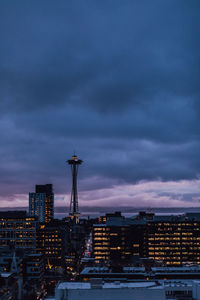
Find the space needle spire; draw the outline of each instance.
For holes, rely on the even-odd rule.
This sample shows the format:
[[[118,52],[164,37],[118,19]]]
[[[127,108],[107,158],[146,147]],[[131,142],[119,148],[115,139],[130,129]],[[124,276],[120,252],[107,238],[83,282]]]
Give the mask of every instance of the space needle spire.
[[[78,203],[78,199],[77,182],[77,178],[79,165],[81,165],[83,161],[80,159],[74,154],[71,159],[67,160],[66,162],[71,166],[72,178],[72,187],[70,205],[70,215],[73,219],[74,217],[77,223],[79,215]]]

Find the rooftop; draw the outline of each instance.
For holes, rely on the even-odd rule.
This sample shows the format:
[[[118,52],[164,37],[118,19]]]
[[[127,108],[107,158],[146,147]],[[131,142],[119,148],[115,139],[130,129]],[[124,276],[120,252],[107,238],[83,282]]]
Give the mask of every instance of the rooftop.
[[[160,288],[164,288],[160,285],[159,285],[155,282],[145,282],[147,281],[139,282],[127,282],[123,283],[118,281],[113,281],[115,282],[107,283],[109,282],[103,283],[105,282],[95,284],[95,282],[85,283],[87,282],[64,282],[60,283],[57,287],[57,289],[81,289],[90,289],[94,286],[96,287],[97,285],[103,289],[109,289],[113,288],[117,289],[126,288],[153,288],[157,287]]]
[[[13,274],[14,273],[9,272],[5,272],[0,274],[2,278],[7,278]]]
[[[192,266],[194,267],[152,267],[151,273],[166,273],[164,274],[171,273],[200,273],[200,267],[196,266],[197,267]],[[96,274],[109,273],[110,275],[110,271],[108,267],[85,267],[81,273],[82,275],[87,274]],[[113,272],[116,273],[146,273],[146,271],[144,267],[124,267],[122,271],[123,272]]]
[[[27,217],[27,212],[25,211],[0,211],[0,218],[13,218],[11,219],[23,218]]]
[[[177,223],[192,222],[197,221],[195,222],[200,222],[200,213],[185,213],[187,214],[175,215],[152,215],[152,218],[146,218],[146,215],[135,216],[130,218],[125,218],[121,216],[113,217],[108,217],[108,218],[105,224],[96,224],[93,226],[97,227],[116,226],[122,227],[120,226],[143,225],[144,225],[148,223],[165,222],[172,222]]]

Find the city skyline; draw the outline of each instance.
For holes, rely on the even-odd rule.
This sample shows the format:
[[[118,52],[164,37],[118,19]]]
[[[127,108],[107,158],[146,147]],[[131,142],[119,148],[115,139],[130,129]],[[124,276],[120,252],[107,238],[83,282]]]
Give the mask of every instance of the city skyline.
[[[55,206],[70,206],[71,174],[64,162],[75,153],[85,162],[81,167],[78,180],[79,206],[106,206],[179,207],[200,207],[200,191],[199,130],[200,126],[199,81],[199,15],[200,1],[167,1],[162,3],[158,0],[153,2],[146,1],[103,1],[67,2],[62,0],[55,4],[51,1],[36,2],[28,3],[24,1],[17,2],[13,0],[0,2],[0,29],[2,44],[0,51],[0,137],[1,141],[0,154],[0,207],[21,207],[28,206],[28,193],[32,191],[36,184],[53,184],[55,192]]]

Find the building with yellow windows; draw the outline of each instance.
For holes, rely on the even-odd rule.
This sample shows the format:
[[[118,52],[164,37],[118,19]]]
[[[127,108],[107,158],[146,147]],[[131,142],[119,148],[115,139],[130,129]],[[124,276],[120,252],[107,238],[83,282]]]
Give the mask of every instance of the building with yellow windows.
[[[46,223],[41,223],[39,226],[37,230],[37,249],[38,253],[40,253],[44,255],[45,261],[45,267],[50,270],[64,267],[65,263],[65,257],[67,249],[68,243],[68,238],[69,238],[68,234],[69,229],[66,222],[64,221],[54,219],[50,222]]]
[[[9,211],[5,212],[0,212],[0,247],[4,247],[9,246],[15,248],[19,248],[32,249],[36,248],[36,236],[37,218],[28,216],[27,215],[26,211]]]
[[[107,218],[103,224],[95,224],[93,227],[93,256],[96,261],[103,261],[108,263],[113,262],[125,264],[125,262],[129,262],[134,258],[138,257],[143,258],[148,258],[167,266],[176,266],[200,264],[200,214],[194,213],[188,213],[183,215],[171,216],[156,216],[153,214],[149,215],[144,213],[133,218],[115,217]]]
[[[193,214],[192,213],[179,216],[155,216],[154,220],[147,222],[146,226],[145,235],[145,256],[155,260],[163,261],[167,266],[180,266],[184,264],[200,264],[200,214]]]
[[[134,225],[132,227],[133,221],[132,219],[126,219],[120,215],[114,215],[108,218],[104,224],[95,224],[93,227],[93,256],[97,262],[104,261],[110,264],[115,265],[119,265],[127,263],[134,257],[137,258],[143,256],[143,247],[145,223],[143,220],[134,220]]]

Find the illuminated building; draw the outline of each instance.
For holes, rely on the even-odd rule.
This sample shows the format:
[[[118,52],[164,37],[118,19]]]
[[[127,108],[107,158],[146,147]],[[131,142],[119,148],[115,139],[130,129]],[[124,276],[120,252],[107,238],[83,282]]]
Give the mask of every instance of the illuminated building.
[[[29,193],[29,215],[32,216],[37,216],[40,223],[41,222],[48,222],[52,220],[54,216],[54,196],[52,184],[48,184],[44,185],[36,185],[34,193]]]
[[[144,229],[143,222],[136,219],[133,227],[132,220],[126,219],[120,215],[115,216],[107,219],[106,224],[93,224],[93,256],[96,261],[104,261],[115,265],[119,265],[129,261],[134,257],[143,256],[143,243]]]
[[[196,214],[188,213],[184,215],[176,216],[156,216],[152,214],[141,213],[134,218],[110,217],[103,221],[104,224],[95,224],[93,227],[93,256],[97,262],[102,260],[106,262],[112,261],[119,262],[134,257],[144,257],[161,263],[167,266],[181,266],[185,264],[200,264],[200,214]]]
[[[65,263],[65,255],[67,250],[68,244],[68,227],[65,221],[57,220],[55,219],[48,223],[41,223],[38,228],[37,233],[37,251],[42,254],[44,254],[45,260],[45,265],[46,269],[54,269],[64,267]]]
[[[35,248],[36,246],[36,234],[37,218],[28,216],[27,215],[25,211],[9,211],[7,212],[0,212],[0,247],[4,247],[9,246],[17,248],[28,248],[26,249]]]
[[[24,280],[29,280],[33,285],[33,281],[34,282],[42,284],[44,279],[44,272],[45,268],[44,263],[44,258],[42,254],[36,253],[31,253],[33,254],[28,254],[24,256],[23,261],[23,276]]]
[[[23,249],[17,249],[14,251],[12,250],[8,247],[3,247],[1,248],[0,249],[0,271],[1,273],[5,273],[12,272],[20,274],[23,278],[23,281],[32,280],[32,284],[34,280],[37,283],[42,283],[42,282],[44,278],[44,264],[43,257],[41,254],[33,253],[29,253],[31,252]],[[13,264],[14,261],[14,266]]]
[[[155,260],[163,261],[167,265],[171,266],[175,265],[179,266],[183,264],[200,264],[200,214],[186,214],[179,216],[155,216],[153,220],[147,222],[146,226],[145,245],[145,256]]]
[[[0,250],[0,272],[11,272],[12,267],[13,257],[15,254],[14,260],[15,258],[15,266],[18,272],[22,274],[23,272],[23,257],[24,253],[20,251],[20,255],[18,251],[18,250],[14,252],[9,248],[11,247],[1,247]],[[17,251],[17,255],[16,253]]]

